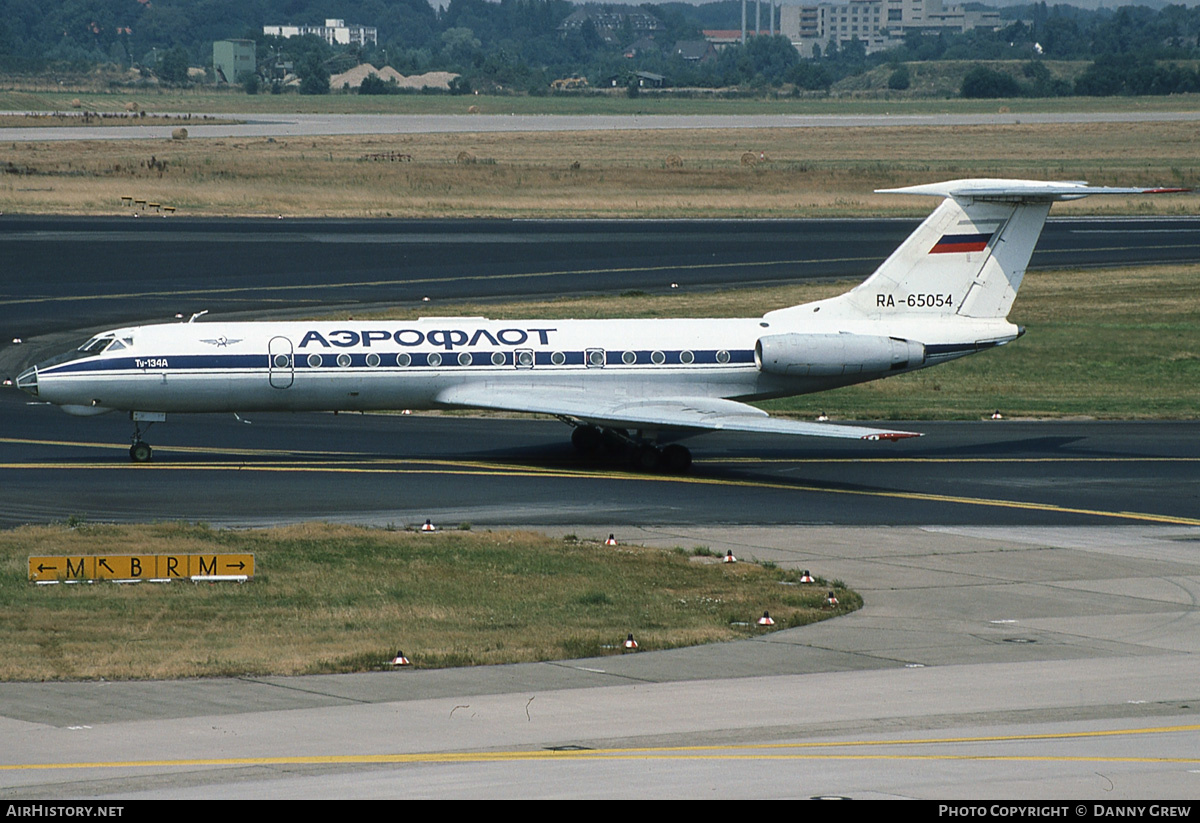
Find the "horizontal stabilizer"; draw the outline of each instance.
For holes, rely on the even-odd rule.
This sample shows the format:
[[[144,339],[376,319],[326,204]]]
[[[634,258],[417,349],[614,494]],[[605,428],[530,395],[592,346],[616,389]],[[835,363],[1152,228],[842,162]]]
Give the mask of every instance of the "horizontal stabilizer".
[[[1010,201],[1014,200],[1024,202],[1037,201],[1048,202],[1077,199],[1092,195],[1127,195],[1187,192],[1185,188],[1103,187],[1088,186],[1085,181],[1062,181],[1054,182],[996,179],[962,179],[950,181],[891,189],[876,190],[876,193],[925,195],[979,200]]]

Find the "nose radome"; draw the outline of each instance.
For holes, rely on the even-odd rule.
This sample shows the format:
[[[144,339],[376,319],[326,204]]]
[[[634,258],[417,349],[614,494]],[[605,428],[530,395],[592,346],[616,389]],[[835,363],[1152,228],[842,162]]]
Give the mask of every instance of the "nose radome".
[[[28,369],[21,373],[16,379],[16,386],[20,389],[32,395],[36,396],[38,392],[37,370],[36,366]]]

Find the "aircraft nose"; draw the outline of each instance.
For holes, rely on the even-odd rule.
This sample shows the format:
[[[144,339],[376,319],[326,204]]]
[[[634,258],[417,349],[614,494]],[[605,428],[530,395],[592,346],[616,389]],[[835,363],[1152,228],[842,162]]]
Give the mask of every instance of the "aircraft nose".
[[[37,367],[34,366],[21,373],[16,379],[16,386],[20,389],[34,396],[38,395]]]

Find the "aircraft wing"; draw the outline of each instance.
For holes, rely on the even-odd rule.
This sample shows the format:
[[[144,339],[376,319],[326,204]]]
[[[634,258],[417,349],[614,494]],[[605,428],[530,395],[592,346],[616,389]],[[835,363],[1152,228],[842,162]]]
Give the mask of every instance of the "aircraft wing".
[[[674,397],[639,400],[603,397],[596,391],[554,389],[532,385],[519,389],[507,387],[503,395],[486,386],[465,385],[448,388],[438,394],[438,401],[448,406],[555,415],[570,418],[603,427],[685,431],[696,433],[708,431],[733,431],[873,440],[897,440],[922,435],[910,432],[773,418],[761,410],[746,404],[724,399],[701,397]]]

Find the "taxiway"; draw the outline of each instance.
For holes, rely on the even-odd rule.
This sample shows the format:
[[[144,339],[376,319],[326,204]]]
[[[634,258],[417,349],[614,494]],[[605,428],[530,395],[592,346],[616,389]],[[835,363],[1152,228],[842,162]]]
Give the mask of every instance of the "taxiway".
[[[1200,428],[1196,424],[1003,421],[911,425],[928,436],[899,444],[827,444],[720,435],[698,440],[696,471],[687,478],[634,475],[617,466],[578,463],[570,454],[563,425],[551,421],[384,415],[278,415],[183,418],[153,432],[157,462],[136,467],[127,461],[128,423],[118,418],[72,419],[10,390],[0,396],[0,521],[202,519],[229,526],[318,518],[397,524],[432,518],[449,523],[538,525],[548,531],[672,546],[703,546],[845,580],[864,595],[866,608],[842,619],[739,643],[584,660],[457,671],[407,671],[301,678],[241,678],[173,683],[0,683],[0,796],[7,799],[565,797],[1137,798],[1200,796],[1200,702],[1196,677],[1200,613]],[[438,280],[436,242],[416,287],[367,256],[345,268],[299,267],[297,289],[280,262],[251,284],[204,273],[203,256],[223,249],[220,231],[169,220],[139,236],[130,263],[83,261],[90,247],[59,224],[2,235],[15,224],[3,219],[0,241],[25,250],[2,305],[5,340],[20,333],[30,342],[0,348],[4,368],[94,326],[200,308],[311,311],[344,288],[352,300],[418,299],[426,289],[489,287],[466,268]],[[536,267],[531,243],[497,294],[520,282],[542,284],[553,293],[624,288],[618,270],[655,271],[663,289],[694,271],[766,281],[796,254],[769,250],[743,270],[734,258],[697,258],[674,268],[607,258]],[[1193,229],[1141,235],[1144,247],[1195,245]],[[300,253],[345,251],[321,229],[308,232]],[[266,262],[291,245],[282,241],[257,256]],[[166,265],[179,277],[159,284]]]

